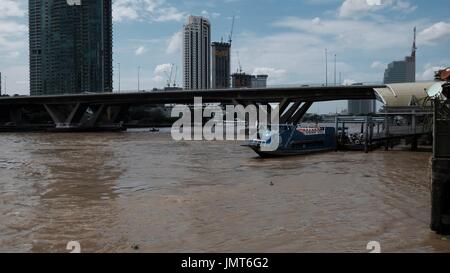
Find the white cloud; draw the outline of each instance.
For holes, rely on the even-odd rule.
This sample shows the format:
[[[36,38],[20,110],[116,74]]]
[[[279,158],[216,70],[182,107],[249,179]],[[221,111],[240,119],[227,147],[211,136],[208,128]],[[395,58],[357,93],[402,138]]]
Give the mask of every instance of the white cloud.
[[[173,65],[169,63],[167,63],[163,64],[157,65],[154,71],[154,74],[157,75],[165,75],[166,73],[170,73],[171,70]]]
[[[142,54],[146,53],[147,50],[146,49],[144,46],[139,46],[135,51],[135,55],[137,56],[144,55]]]
[[[382,70],[386,69],[387,65],[379,61],[375,61],[371,64],[371,68],[373,69]]]
[[[317,17],[313,19],[312,22],[314,25],[321,25],[321,19],[318,17]]]
[[[206,10],[203,10],[201,13],[202,16],[208,18],[216,18],[220,17],[221,14],[217,12],[210,12]]]
[[[26,41],[24,39],[28,31],[27,26],[13,21],[0,21],[0,52],[16,51],[22,48],[26,48]]]
[[[118,6],[114,6],[112,13],[113,19],[115,22],[119,22],[125,20],[137,20],[139,17],[138,12],[133,8],[129,6],[124,6],[116,5]]]
[[[164,82],[164,78],[160,75],[154,75],[156,76],[152,77],[152,81],[156,84],[160,84]]]
[[[13,0],[0,0],[0,18],[9,17],[21,17],[25,15],[26,14],[25,10],[26,9],[22,7],[22,3],[21,1]]]
[[[308,39],[300,44],[308,43],[311,46],[315,46],[319,43],[321,44],[324,40],[332,41],[333,47],[343,49],[373,50],[388,49],[401,45],[410,44],[412,41],[412,30],[415,25],[421,25],[420,21],[392,22],[377,22],[365,20],[360,20],[356,22],[350,19],[329,19],[325,20],[319,19],[307,19],[292,17],[288,17],[275,23],[276,26],[286,28],[302,34]],[[323,48],[328,47],[324,45]]]
[[[435,72],[445,68],[444,66],[434,65],[430,63],[427,63],[424,67],[423,72],[417,75],[417,79],[421,81],[429,81],[434,80],[435,74]]]
[[[253,74],[256,75],[268,75],[269,77],[268,81],[271,83],[280,83],[284,80],[287,75],[287,71],[283,69],[279,69],[266,67],[256,67],[255,69],[254,67]]]
[[[343,81],[343,85],[348,86],[348,85],[352,85],[356,83],[356,81],[351,79],[346,79]]]
[[[418,42],[421,44],[435,44],[444,40],[448,40],[450,36],[450,23],[446,22],[439,22],[425,29],[419,33],[418,38]]]
[[[131,20],[148,20],[157,22],[176,21],[181,21],[186,17],[186,13],[180,11],[175,7],[171,5],[164,0],[115,0],[113,4],[113,20],[117,22]]]
[[[180,31],[181,32],[177,32],[171,36],[171,38],[167,41],[168,45],[166,51],[167,54],[175,54],[180,52],[181,51],[182,43],[182,32]]]
[[[345,0],[338,10],[339,17],[347,18],[350,17],[361,17],[370,13],[386,9],[408,13],[414,11],[417,7],[413,5],[409,2],[405,0]]]

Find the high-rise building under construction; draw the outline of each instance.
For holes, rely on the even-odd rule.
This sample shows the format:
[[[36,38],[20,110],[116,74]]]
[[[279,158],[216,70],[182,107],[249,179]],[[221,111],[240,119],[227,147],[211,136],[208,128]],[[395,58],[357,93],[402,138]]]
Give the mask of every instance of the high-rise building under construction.
[[[230,56],[231,52],[231,44],[222,42],[213,42],[212,45],[212,89],[223,89],[230,88],[231,82],[231,60]]]

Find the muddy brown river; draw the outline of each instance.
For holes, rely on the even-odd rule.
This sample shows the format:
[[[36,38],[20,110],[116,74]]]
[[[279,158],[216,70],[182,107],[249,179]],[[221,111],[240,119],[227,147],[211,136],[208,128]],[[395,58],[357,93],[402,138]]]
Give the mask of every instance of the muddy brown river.
[[[68,252],[65,247],[69,241],[79,241],[82,252],[368,252],[366,248],[369,241],[379,241],[383,252],[450,252],[450,241],[430,231],[430,187],[429,152],[379,151],[368,154],[360,152],[335,152],[305,156],[277,159],[258,159],[252,151],[240,146],[238,142],[174,142],[167,133],[130,132],[126,133],[86,134],[0,134],[0,252]]]

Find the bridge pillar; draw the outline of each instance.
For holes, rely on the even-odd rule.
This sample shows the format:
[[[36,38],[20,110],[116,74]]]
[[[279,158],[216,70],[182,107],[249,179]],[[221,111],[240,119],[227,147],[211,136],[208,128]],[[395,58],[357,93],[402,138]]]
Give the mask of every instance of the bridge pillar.
[[[21,124],[23,119],[22,118],[22,108],[20,107],[14,107],[9,109],[10,116],[10,120],[16,124]]]
[[[418,151],[418,147],[419,137],[417,136],[413,136],[411,146],[411,151],[416,152],[414,151]]]
[[[305,102],[297,112],[290,118],[289,123],[298,124],[303,118],[307,112],[311,107],[313,104],[313,102]]]
[[[302,102],[295,102],[280,118],[280,124],[284,124],[288,122],[291,117],[300,109]]]

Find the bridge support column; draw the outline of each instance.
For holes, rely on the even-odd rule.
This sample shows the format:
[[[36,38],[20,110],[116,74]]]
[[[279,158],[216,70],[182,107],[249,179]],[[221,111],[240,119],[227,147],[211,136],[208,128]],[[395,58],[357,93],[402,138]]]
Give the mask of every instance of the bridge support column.
[[[298,111],[302,103],[303,102],[295,102],[280,118],[280,124],[284,124],[288,122],[291,117]]]
[[[61,124],[80,124],[81,120],[86,112],[88,106],[80,103],[73,105],[49,105],[45,104],[44,106],[46,110],[56,125]]]
[[[450,234],[450,165],[450,159],[432,159],[432,210],[431,229],[439,234],[447,235]]]
[[[313,102],[305,102],[297,112],[293,115],[289,121],[290,123],[297,124],[301,121],[307,112],[311,107],[313,104]]]
[[[419,137],[418,136],[414,136],[412,139],[411,146],[411,151],[418,151],[418,141]]]
[[[450,105],[450,99],[440,102],[438,97],[434,102],[434,110],[433,135],[434,139],[433,148],[432,171],[432,210],[431,229],[435,231],[439,234],[448,235],[450,234],[450,117],[449,113]]]
[[[10,120],[16,124],[16,125],[22,123],[22,108],[14,107],[9,109],[10,116]]]

